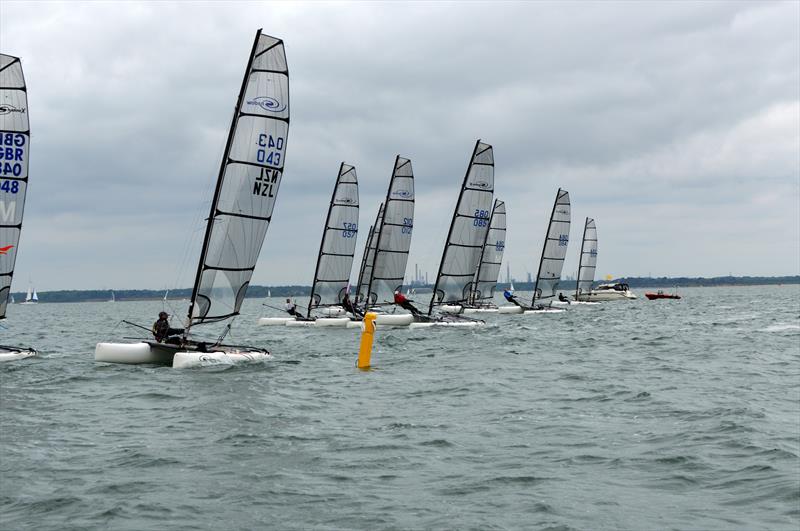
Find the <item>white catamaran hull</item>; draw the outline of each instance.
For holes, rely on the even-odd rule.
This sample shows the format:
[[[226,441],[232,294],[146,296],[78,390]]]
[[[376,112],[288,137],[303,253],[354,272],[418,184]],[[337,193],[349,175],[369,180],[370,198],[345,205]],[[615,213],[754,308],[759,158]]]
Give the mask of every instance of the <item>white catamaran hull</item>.
[[[410,324],[409,328],[413,329],[435,327],[444,327],[467,328],[472,328],[485,325],[485,323],[481,321],[434,321],[430,322],[415,322]]]
[[[412,314],[378,314],[375,323],[380,326],[407,326],[414,322],[414,318]]]
[[[564,313],[565,311],[564,309],[556,308],[543,308],[539,309],[524,310],[524,315],[537,314],[545,314]]]
[[[502,306],[498,308],[498,313],[503,314],[519,314],[523,313],[523,308],[519,306]]]
[[[579,301],[573,301],[575,300],[569,302],[555,301],[551,303],[553,306],[560,307],[566,307],[582,305],[599,305],[599,302]]]
[[[4,362],[15,361],[28,358],[33,357],[37,355],[37,351],[33,349],[24,349],[26,350],[2,351],[0,349],[0,362]]]
[[[262,318],[259,318],[257,324],[263,326],[285,326],[287,322],[295,320],[293,317],[266,317]]]
[[[272,357],[268,352],[259,350],[238,350],[202,352],[190,351],[180,351],[176,348],[167,345],[163,348],[153,347],[144,341],[137,343],[98,343],[95,352],[95,361],[109,363],[132,364],[153,364],[170,365],[174,368],[202,367],[207,366],[244,364],[268,360]]]

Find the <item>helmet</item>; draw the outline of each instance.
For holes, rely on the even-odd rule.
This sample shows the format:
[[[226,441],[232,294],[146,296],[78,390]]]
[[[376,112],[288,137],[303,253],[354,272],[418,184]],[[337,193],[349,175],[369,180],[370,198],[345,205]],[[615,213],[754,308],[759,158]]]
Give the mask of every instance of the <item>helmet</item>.
[[[167,318],[168,316],[167,312],[163,311],[162,311],[158,314],[159,316],[159,318]]]
[[[400,291],[398,290],[397,289],[394,293],[395,295],[400,294]]]

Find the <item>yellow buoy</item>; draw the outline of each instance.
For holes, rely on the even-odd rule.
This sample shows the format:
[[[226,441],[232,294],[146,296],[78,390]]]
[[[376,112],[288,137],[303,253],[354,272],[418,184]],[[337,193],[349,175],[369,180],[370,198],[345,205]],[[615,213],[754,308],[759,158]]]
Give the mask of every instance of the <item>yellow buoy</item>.
[[[368,369],[370,365],[371,352],[374,338],[375,326],[375,319],[377,318],[377,314],[373,312],[369,312],[365,314],[363,321],[363,329],[360,344],[357,363],[357,368],[362,369]]]

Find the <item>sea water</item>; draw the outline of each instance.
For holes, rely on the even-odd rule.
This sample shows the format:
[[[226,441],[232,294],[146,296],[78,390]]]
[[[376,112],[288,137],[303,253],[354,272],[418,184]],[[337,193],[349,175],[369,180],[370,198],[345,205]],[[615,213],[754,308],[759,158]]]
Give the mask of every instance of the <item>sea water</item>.
[[[486,315],[487,326],[477,329],[377,330],[370,372],[354,369],[360,331],[356,329],[257,327],[256,319],[272,311],[249,299],[228,340],[270,348],[275,358],[271,362],[243,367],[190,370],[94,363],[95,342],[140,334],[119,322],[126,318],[149,326],[162,308],[161,301],[69,304],[11,305],[0,343],[34,346],[42,352],[38,358],[0,365],[0,529],[615,529],[797,530],[800,525],[800,285],[681,289],[682,301],[636,299],[575,308],[562,314]],[[182,316],[186,302],[171,302],[168,311]]]

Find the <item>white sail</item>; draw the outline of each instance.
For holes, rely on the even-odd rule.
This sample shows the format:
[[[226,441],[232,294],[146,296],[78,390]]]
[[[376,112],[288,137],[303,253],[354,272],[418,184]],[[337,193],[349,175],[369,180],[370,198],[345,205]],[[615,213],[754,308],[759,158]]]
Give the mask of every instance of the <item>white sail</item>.
[[[31,302],[33,299],[33,289],[31,285],[29,285],[26,295],[25,302]]]
[[[35,289],[35,287],[32,295],[32,299],[30,299],[34,302],[37,302],[38,300],[38,295]]]
[[[541,257],[533,294],[532,307],[537,301],[541,304],[548,304],[555,297],[568,247],[571,212],[570,200],[568,192],[559,188],[550,219]]]
[[[27,91],[20,59],[6,54],[0,54],[0,319],[5,318],[20,236],[28,181],[28,167],[30,151],[30,134],[27,95]]]
[[[597,259],[598,246],[595,220],[587,217],[586,219],[579,262],[575,299],[577,300],[581,293],[587,293],[591,291],[594,279]]]
[[[342,162],[329,207],[317,262],[308,311],[309,317],[312,309],[321,306],[340,304],[348,288],[357,239],[359,214],[358,185],[355,168]]]
[[[414,184],[411,160],[397,156],[384,205],[384,212],[380,227],[376,232],[377,242],[372,271],[372,277],[367,290],[369,297],[367,304],[371,305],[393,300],[393,291],[401,289],[405,275],[413,228],[414,202]]]
[[[190,305],[188,325],[225,320],[237,316],[243,301],[270,222],[283,171],[289,125],[289,79],[283,41],[263,34],[258,30],[234,113],[213,199]]]
[[[505,245],[506,233],[506,208],[504,202],[496,199],[492,211],[491,220],[476,274],[476,279],[473,290],[471,300],[474,305],[475,301],[492,299],[498,279]]]
[[[383,217],[384,208],[384,204],[380,203],[379,210],[374,224],[370,229],[368,239],[366,241],[360,269],[356,291],[356,304],[364,304],[367,299],[367,295],[370,284],[372,280],[372,273],[374,262],[374,256],[378,241],[378,236]],[[374,304],[375,300],[371,300],[368,304]]]
[[[492,146],[478,140],[476,144],[465,175],[451,223],[428,312],[430,314],[435,304],[457,304],[467,301],[470,295],[490,220],[494,186],[494,163]]]

